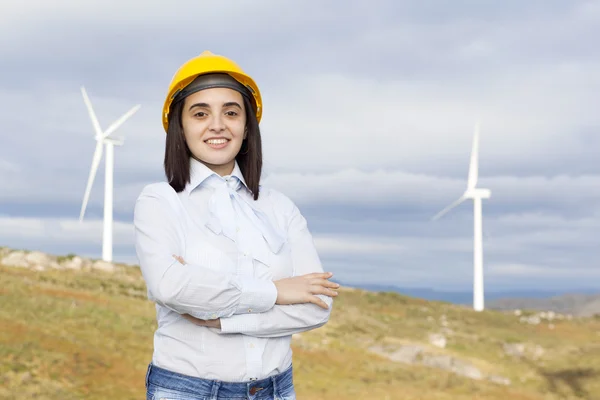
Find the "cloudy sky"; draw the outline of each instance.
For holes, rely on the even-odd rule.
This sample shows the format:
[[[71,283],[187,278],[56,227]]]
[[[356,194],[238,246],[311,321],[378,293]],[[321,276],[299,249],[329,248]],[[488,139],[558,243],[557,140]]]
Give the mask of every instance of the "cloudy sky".
[[[289,195],[307,218],[326,269],[334,272],[338,280],[451,290],[469,289],[472,284],[473,204],[465,203],[436,223],[429,219],[464,191],[474,124],[481,120],[480,186],[491,189],[492,197],[484,202],[484,249],[485,281],[487,290],[600,288],[600,85],[600,51],[594,38],[600,37],[600,1],[549,0],[457,1],[378,0],[366,1],[159,1],[65,1],[4,0],[0,8],[0,245],[41,250],[56,254],[76,253],[99,258],[101,253],[104,165],[97,176],[84,224],[77,220],[94,149],[93,131],[79,89],[84,84],[104,128],[135,104],[142,103],[142,109],[116,132],[127,141],[115,151],[115,260],[136,263],[131,222],[133,205],[144,184],[164,180],[161,167],[164,139],[160,118],[162,102],[172,75],[183,62],[207,49],[232,58],[257,80],[264,97],[263,133],[265,160],[263,182]]]

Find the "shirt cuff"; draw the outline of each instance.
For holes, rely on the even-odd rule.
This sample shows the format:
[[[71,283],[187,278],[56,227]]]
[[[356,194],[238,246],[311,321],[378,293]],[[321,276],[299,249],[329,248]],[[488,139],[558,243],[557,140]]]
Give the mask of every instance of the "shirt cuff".
[[[220,319],[221,327],[221,333],[246,333],[255,332],[258,330],[259,320],[259,315],[245,314],[237,314],[229,317]]]
[[[244,279],[242,282],[242,292],[238,308],[234,314],[259,313],[268,311],[274,306],[277,298],[277,289],[274,282],[268,280],[250,279]]]

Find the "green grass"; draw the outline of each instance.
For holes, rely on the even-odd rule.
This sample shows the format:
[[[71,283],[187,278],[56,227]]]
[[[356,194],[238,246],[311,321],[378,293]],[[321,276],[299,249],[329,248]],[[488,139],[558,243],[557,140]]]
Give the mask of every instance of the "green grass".
[[[430,302],[393,293],[374,293],[357,290],[342,290],[335,302],[330,322],[320,329],[298,335],[293,340],[296,388],[301,399],[600,399],[600,318],[553,321],[554,330],[544,322],[539,325],[522,324],[515,315],[491,311],[476,313],[466,308],[440,302]],[[139,399],[144,397],[144,375],[152,353],[153,332],[156,326],[154,307],[146,298],[146,288],[138,268],[121,267],[113,274],[96,271],[53,270],[38,272],[0,265],[0,398],[65,399]],[[433,368],[396,363],[368,351],[369,347],[378,343],[393,347],[402,344],[419,344],[436,353],[451,355],[470,362],[486,373],[508,377],[513,383],[509,386],[472,380]],[[513,358],[503,352],[503,343],[521,343],[544,348],[540,357]],[[446,349],[439,349],[428,345],[428,334],[448,329]]]
[[[57,256],[57,260],[55,260],[59,263],[63,263],[65,261],[69,261],[73,259],[76,255],[72,253],[69,253],[69,254],[62,256]]]

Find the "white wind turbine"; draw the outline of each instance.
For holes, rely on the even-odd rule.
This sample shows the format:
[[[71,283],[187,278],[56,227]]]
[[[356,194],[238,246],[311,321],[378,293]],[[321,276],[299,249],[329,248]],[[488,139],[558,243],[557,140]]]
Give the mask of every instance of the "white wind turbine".
[[[125,139],[109,137],[111,134],[139,109],[141,105],[136,105],[112,124],[103,132],[96,116],[94,112],[89,98],[84,87],[82,85],[81,92],[95,131],[95,139],[97,143],[93,157],[87,185],[82,204],[79,221],[82,222],[97,170],[102,157],[103,148],[106,144],[105,173],[104,221],[103,228],[102,260],[112,262],[113,206],[113,182],[114,160],[114,145],[123,145]]]
[[[482,229],[482,199],[488,199],[491,195],[491,191],[488,189],[477,188],[478,174],[479,123],[475,127],[468,177],[467,188],[461,197],[434,216],[432,220],[436,220],[456,206],[468,199],[473,199],[474,209],[474,271],[473,294],[473,309],[481,312],[484,308],[484,291],[483,268]]]

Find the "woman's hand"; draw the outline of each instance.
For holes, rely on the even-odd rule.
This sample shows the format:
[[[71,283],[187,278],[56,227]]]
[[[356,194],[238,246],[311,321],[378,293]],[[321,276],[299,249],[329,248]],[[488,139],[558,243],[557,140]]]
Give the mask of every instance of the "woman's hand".
[[[179,261],[182,265],[186,265],[186,263],[184,259],[183,258],[183,257],[175,255],[174,253],[172,256]]]
[[[315,304],[325,309],[328,309],[328,305],[317,296],[319,294],[334,297],[338,295],[338,292],[331,289],[338,289],[341,285],[327,280],[334,275],[331,273],[311,273],[304,275],[282,279],[274,282],[278,292],[276,302],[276,304],[288,304],[311,303]]]
[[[188,314],[182,314],[182,316],[186,319],[199,326],[209,327],[214,328],[221,329],[221,325],[220,318],[209,320],[204,320],[196,318]]]

